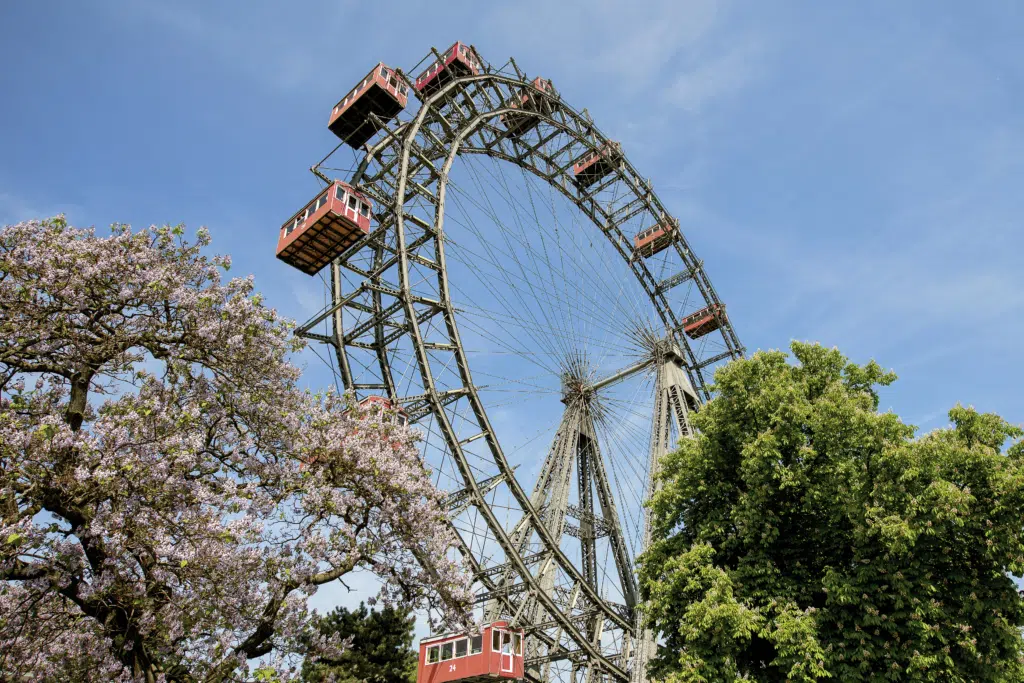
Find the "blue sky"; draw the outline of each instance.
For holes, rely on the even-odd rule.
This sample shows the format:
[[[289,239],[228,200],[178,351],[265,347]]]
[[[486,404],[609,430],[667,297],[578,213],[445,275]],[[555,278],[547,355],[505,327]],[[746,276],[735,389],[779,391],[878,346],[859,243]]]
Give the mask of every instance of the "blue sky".
[[[626,152],[681,221],[748,350],[785,347],[794,338],[837,346],[859,363],[874,358],[900,375],[881,403],[926,430],[943,425],[946,411],[958,401],[1024,423],[1024,369],[1018,349],[1024,330],[1024,233],[1019,226],[1024,210],[1024,5],[1014,1],[813,3],[708,1],[448,3],[267,2],[229,3],[96,0],[1,4],[0,16],[0,222],[65,212],[74,225],[178,223],[210,226],[216,250],[232,254],[235,274],[255,273],[257,285],[280,311],[304,320],[323,297],[316,282],[275,260],[276,229],[318,187],[306,169],[336,144],[325,123],[331,106],[378,60],[410,69],[433,45],[442,49],[456,39],[472,42],[494,64],[513,56],[526,71],[549,76],[572,105],[587,108],[606,134],[622,141]],[[310,384],[326,381],[311,358]]]

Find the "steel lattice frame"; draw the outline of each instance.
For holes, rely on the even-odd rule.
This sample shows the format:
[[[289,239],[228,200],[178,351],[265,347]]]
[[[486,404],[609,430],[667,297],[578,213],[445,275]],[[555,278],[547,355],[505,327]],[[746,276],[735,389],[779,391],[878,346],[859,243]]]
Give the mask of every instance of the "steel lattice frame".
[[[454,515],[473,506],[488,526],[489,542],[502,552],[488,554],[460,535],[461,550],[477,577],[480,599],[492,616],[514,618],[528,631],[530,678],[544,678],[550,662],[568,660],[590,680],[642,678],[651,638],[634,613],[636,593],[634,576],[620,576],[628,604],[614,604],[599,595],[593,567],[577,567],[559,546],[567,515],[581,520],[576,533],[595,538],[598,530],[622,541],[614,501],[606,484],[601,457],[585,402],[568,398],[565,417],[552,451],[574,451],[570,456],[550,456],[545,468],[578,457],[580,489],[594,480],[604,518],[597,517],[592,498],[574,506],[560,500],[555,523],[547,513],[552,489],[539,482],[532,496],[519,485],[489,421],[461,341],[446,266],[445,206],[449,175],[457,155],[484,155],[512,163],[546,182],[575,205],[611,243],[640,283],[661,323],[664,340],[646,365],[657,369],[649,475],[669,444],[669,421],[674,421],[677,435],[689,434],[686,413],[708,397],[708,377],[716,364],[742,355],[743,349],[724,315],[713,353],[691,345],[681,329],[679,304],[668,295],[679,284],[693,283],[705,306],[719,303],[715,290],[680,232],[670,248],[679,265],[674,276],[658,279],[632,251],[632,235],[623,230],[626,222],[645,215],[652,224],[669,215],[659,198],[624,156],[611,173],[589,189],[580,189],[573,181],[573,161],[607,141],[587,115],[576,111],[555,94],[542,92],[511,61],[504,67],[452,81],[426,100],[411,120],[389,122],[373,140],[349,181],[375,201],[377,228],[331,264],[331,304],[299,329],[299,333],[334,347],[344,387],[359,393],[380,393],[400,402],[413,421],[431,416],[465,484],[447,498]],[[389,349],[403,337],[413,346],[422,394],[400,396]],[[486,494],[497,485],[504,485],[522,513],[516,528],[508,530],[488,504]],[[481,481],[465,455],[472,443],[484,444],[497,473]],[[538,124],[517,137],[510,136],[501,121],[502,114],[536,117]],[[374,382],[358,382],[353,367],[353,354],[375,358]],[[437,374],[440,366],[456,368],[460,383],[437,384]],[[620,559],[621,546],[615,558],[621,572],[630,573],[630,558]],[[538,539],[540,552],[527,550],[523,535]],[[344,272],[362,279],[356,287],[346,290]],[[330,322],[328,334],[312,333],[314,325]],[[518,106],[524,93],[530,96],[530,106]],[[463,409],[455,425],[456,405]]]

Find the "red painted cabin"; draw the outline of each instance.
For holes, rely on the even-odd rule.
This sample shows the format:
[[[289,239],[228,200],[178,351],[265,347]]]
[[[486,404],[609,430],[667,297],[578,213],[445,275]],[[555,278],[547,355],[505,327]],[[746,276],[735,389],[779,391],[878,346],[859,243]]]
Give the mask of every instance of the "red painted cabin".
[[[589,152],[581,157],[575,163],[573,169],[575,183],[581,187],[588,187],[616,169],[622,157],[622,152],[620,143],[612,141],[607,141],[597,149]]]
[[[501,115],[500,119],[505,126],[510,136],[517,137],[535,127],[540,121],[538,117],[510,112]],[[519,103],[512,106],[528,111],[538,111],[547,115],[552,113],[554,106],[548,98],[537,95],[531,91],[524,89],[521,94]],[[538,77],[532,81],[532,86],[546,95],[558,96],[549,80]]]
[[[277,258],[309,275],[314,275],[359,239],[370,232],[372,205],[369,200],[346,183],[337,180],[319,193],[316,198],[295,214],[281,227],[277,251]]]
[[[408,425],[408,416],[401,407],[385,397],[374,395],[370,395],[358,402],[360,407],[367,416],[374,416],[384,414],[388,414],[387,418],[389,422],[403,426]]]
[[[482,62],[471,46],[456,41],[449,49],[442,53],[440,61],[436,61],[419,76],[415,83],[415,91],[425,97],[431,96],[452,80],[459,77],[476,75],[482,72]]]
[[[417,683],[446,683],[452,681],[482,682],[497,679],[522,679],[524,675],[524,634],[522,630],[509,628],[503,620],[484,626],[482,634],[448,634],[424,639],[420,643]]]
[[[382,128],[381,123],[389,121],[405,108],[408,98],[408,86],[391,68],[381,62],[333,108],[329,121],[329,129],[345,143],[357,149],[363,145],[377,132]],[[379,116],[380,122],[374,120],[369,114]]]
[[[712,304],[712,305],[686,316],[681,322],[684,332],[692,339],[696,339],[720,328],[725,319],[725,304]]]
[[[634,255],[647,258],[669,247],[674,240],[678,230],[678,221],[673,218],[664,218],[661,222],[642,231],[634,237]]]

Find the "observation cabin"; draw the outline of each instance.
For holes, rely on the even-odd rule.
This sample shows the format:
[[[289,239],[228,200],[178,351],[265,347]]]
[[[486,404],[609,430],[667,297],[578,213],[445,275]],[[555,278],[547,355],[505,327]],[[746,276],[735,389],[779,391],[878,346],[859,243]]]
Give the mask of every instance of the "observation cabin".
[[[532,86],[546,96],[539,96],[527,89],[523,89],[518,103],[513,103],[512,106],[526,111],[535,111],[547,115],[551,115],[556,107],[548,97],[558,97],[550,80],[539,77],[532,80]],[[536,117],[512,112],[500,115],[500,119],[511,137],[517,137],[537,126],[541,120]]]
[[[522,629],[510,628],[505,621],[497,621],[483,627],[482,633],[473,634],[459,633],[436,636],[420,641],[417,683],[444,683],[455,681],[482,683],[496,679],[524,679],[524,633]]]
[[[423,97],[431,96],[454,79],[465,76],[477,75],[482,73],[482,62],[473,48],[461,42],[456,42],[442,54],[440,60],[436,61],[417,77],[414,87],[417,93]]]
[[[330,186],[323,190],[301,210],[295,214],[281,227],[277,250],[277,258],[309,275],[314,275],[359,239],[370,232],[372,202],[345,182],[335,180]]]
[[[330,116],[328,127],[342,141],[355,149],[360,148],[389,121],[406,107],[409,91],[407,85],[392,68],[381,62],[354,88],[334,107]]]
[[[662,251],[670,246],[678,233],[679,220],[664,215],[659,223],[644,230],[637,234],[634,239],[634,257],[648,258]]]
[[[408,425],[409,420],[406,412],[398,405],[387,398],[376,395],[370,395],[358,402],[360,409],[364,416],[369,417],[373,417],[382,416],[383,421],[393,424],[404,426]]]
[[[725,320],[725,304],[716,303],[695,312],[685,317],[680,323],[686,335],[692,339],[697,339],[721,327]]]
[[[599,147],[585,154],[576,161],[573,168],[574,180],[580,188],[588,187],[615,170],[623,156],[620,143],[613,141],[607,141]]]

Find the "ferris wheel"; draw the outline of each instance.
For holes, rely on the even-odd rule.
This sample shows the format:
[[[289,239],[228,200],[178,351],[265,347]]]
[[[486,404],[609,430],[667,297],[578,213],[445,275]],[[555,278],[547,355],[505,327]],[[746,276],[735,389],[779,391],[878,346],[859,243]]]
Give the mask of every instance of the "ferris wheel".
[[[659,458],[690,432],[688,415],[709,397],[710,375],[719,364],[744,353],[723,305],[673,217],[618,143],[604,136],[588,115],[563,100],[550,80],[525,74],[512,59],[499,68],[487,63],[472,45],[457,42],[442,53],[434,50],[408,72],[380,63],[332,109],[328,126],[342,142],[312,169],[325,187],[281,228],[278,258],[325,281],[324,309],[297,329],[299,334],[327,345],[325,357],[343,386],[365,401],[384,402],[423,432],[423,458],[443,491],[462,555],[474,573],[478,608],[487,621],[502,620],[525,631],[525,676],[531,680],[642,681],[654,643],[639,614],[634,562],[650,539],[645,509]]]

